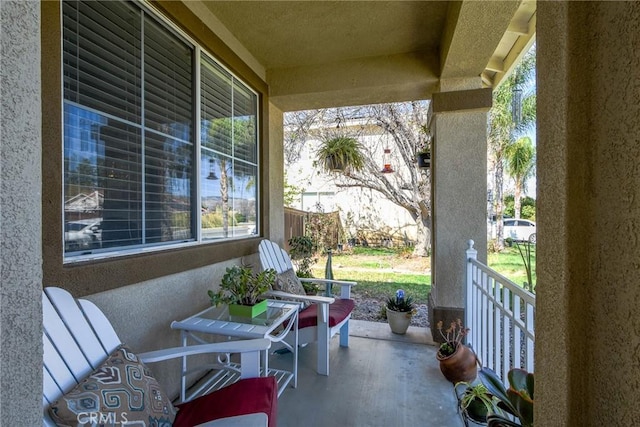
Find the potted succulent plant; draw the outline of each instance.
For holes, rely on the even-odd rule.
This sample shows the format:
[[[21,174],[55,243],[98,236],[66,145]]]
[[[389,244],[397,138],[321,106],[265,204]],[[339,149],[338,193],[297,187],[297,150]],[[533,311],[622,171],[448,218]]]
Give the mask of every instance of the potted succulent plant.
[[[443,333],[443,321],[437,322],[437,328],[444,341],[440,346],[436,355],[440,363],[440,368],[444,376],[454,384],[463,381],[469,382],[474,380],[477,375],[477,358],[473,351],[461,342],[470,330],[463,327],[461,320],[458,318],[456,322],[451,322],[450,327]]]
[[[458,397],[458,405],[463,416],[470,419],[474,422],[480,424],[486,424],[488,415],[496,412],[496,402],[483,383],[472,384],[464,381],[455,384],[454,388]]]
[[[347,170],[360,171],[364,166],[364,157],[362,153],[363,148],[356,138],[344,136],[338,136],[323,141],[316,152],[317,161],[326,172],[334,172],[338,171],[343,172]]]
[[[267,307],[267,300],[261,300],[261,295],[271,289],[275,281],[276,273],[274,269],[268,269],[256,274],[254,274],[251,268],[247,266],[236,266],[238,265],[227,268],[220,285],[220,289],[216,292],[209,290],[208,292],[212,305],[229,304],[229,314],[247,317],[254,317],[266,311]]]
[[[533,427],[534,395],[534,374],[519,368],[513,368],[507,374],[509,386],[507,390],[501,380],[493,370],[483,367],[479,372],[480,379],[490,393],[498,399],[497,407],[503,410],[495,410],[487,416],[488,427]]]
[[[406,296],[404,290],[398,289],[394,297],[388,297],[385,307],[386,309],[386,316],[390,327],[393,333],[400,334],[405,334],[410,324],[411,318],[416,312],[416,311],[412,296]]]

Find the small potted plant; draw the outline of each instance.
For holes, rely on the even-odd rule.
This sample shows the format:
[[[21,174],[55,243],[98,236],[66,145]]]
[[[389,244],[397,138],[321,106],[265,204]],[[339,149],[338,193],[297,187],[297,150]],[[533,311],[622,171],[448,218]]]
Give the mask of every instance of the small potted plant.
[[[221,304],[229,304],[229,314],[246,317],[254,317],[266,311],[267,307],[267,300],[261,300],[261,295],[271,289],[275,281],[276,273],[274,269],[268,269],[256,274],[254,274],[251,268],[247,266],[236,266],[238,265],[227,268],[221,282],[220,289],[216,292],[209,290],[208,292],[212,305],[217,306]]]
[[[386,316],[390,327],[393,333],[400,334],[405,334],[410,324],[412,316],[417,312],[411,296],[406,296],[403,289],[398,289],[394,297],[388,297],[386,304]]]
[[[422,131],[424,134],[417,145],[416,156],[417,163],[419,168],[424,169],[430,168],[431,164],[431,137],[430,129],[426,126],[422,126]]]
[[[512,368],[507,374],[509,386],[507,390],[501,380],[495,372],[489,368],[483,367],[479,372],[480,379],[490,393],[494,395],[498,401],[497,407],[503,410],[495,410],[491,412],[487,418],[489,427],[533,427],[534,397],[534,375],[523,369],[517,368]],[[519,423],[514,422],[515,418]]]
[[[325,140],[321,144],[318,150],[316,151],[317,161],[326,172],[343,172],[349,170],[357,171],[361,170],[364,166],[365,161],[362,152],[363,148],[356,138],[344,136],[340,136]]]
[[[458,405],[463,416],[470,419],[474,422],[480,424],[486,424],[488,415],[497,411],[495,400],[483,383],[472,384],[464,381],[455,384],[454,388],[458,397]]]
[[[455,322],[451,322],[450,327],[443,332],[443,321],[437,322],[437,328],[444,341],[440,346],[436,355],[440,363],[440,369],[445,377],[454,384],[463,381],[469,382],[474,380],[477,375],[477,358],[470,348],[463,344],[462,341],[469,331],[469,328],[464,328],[459,318]]]
[[[431,154],[429,148],[424,148],[416,154],[417,164],[418,162],[418,167],[422,169],[426,169],[430,168],[431,164]]]

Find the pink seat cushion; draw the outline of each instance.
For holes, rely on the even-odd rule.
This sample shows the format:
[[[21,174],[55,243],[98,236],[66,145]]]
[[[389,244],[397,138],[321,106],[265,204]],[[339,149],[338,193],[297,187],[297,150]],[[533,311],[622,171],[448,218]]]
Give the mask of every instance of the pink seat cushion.
[[[277,427],[277,380],[273,377],[260,377],[241,380],[224,388],[196,399],[192,401],[177,405],[178,413],[173,424],[174,427],[189,427],[222,418],[262,412],[267,414],[270,427]]]
[[[333,327],[341,322],[351,313],[354,308],[355,304],[354,300],[350,299],[336,299],[335,302],[329,305],[329,327]],[[317,316],[318,304],[313,304],[299,312],[299,329],[315,326],[317,325]]]

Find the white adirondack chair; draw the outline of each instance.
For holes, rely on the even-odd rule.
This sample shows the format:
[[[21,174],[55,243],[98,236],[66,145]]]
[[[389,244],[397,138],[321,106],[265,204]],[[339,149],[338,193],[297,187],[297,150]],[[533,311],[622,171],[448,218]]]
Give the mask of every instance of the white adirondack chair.
[[[98,307],[89,301],[80,299],[76,300],[65,290],[49,286],[43,290],[43,337],[44,349],[43,372],[44,376],[43,389],[44,427],[52,427],[56,425],[48,413],[48,406],[74,387],[105,361],[108,357],[121,343],[111,324]],[[261,354],[269,349],[270,341],[266,339],[255,339],[163,349],[136,355],[146,364],[176,358],[208,353],[217,354],[241,353],[241,379],[260,377],[260,366]],[[256,413],[215,420],[200,425],[203,426],[276,426],[276,419],[268,419],[266,413]],[[273,408],[277,407],[277,385],[275,385]],[[261,379],[266,384],[274,380],[270,377]],[[183,410],[178,411],[178,418]],[[196,398],[192,403],[198,403]]]
[[[349,333],[349,322],[354,301],[350,299],[351,287],[356,285],[357,282],[310,278],[298,278],[302,282],[308,282],[323,285],[335,284],[340,286],[341,290],[339,298],[335,298],[327,296],[303,296],[277,291],[268,292],[270,296],[286,299],[309,302],[313,304],[301,311],[299,315],[299,322],[300,326],[298,339],[300,345],[317,342],[317,373],[324,375],[329,375],[329,348],[330,338],[340,331],[340,347],[348,347]],[[273,269],[279,274],[293,268],[289,254],[273,242],[264,238],[259,245],[259,255],[263,269]],[[315,317],[316,321],[310,322],[310,316]],[[330,293],[331,286],[328,287]]]

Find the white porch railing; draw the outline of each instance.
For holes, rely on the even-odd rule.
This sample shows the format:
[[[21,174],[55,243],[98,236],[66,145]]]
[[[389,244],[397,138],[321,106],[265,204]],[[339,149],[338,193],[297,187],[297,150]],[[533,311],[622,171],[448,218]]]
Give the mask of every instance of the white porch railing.
[[[470,330],[466,340],[475,350],[482,365],[492,369],[506,381],[508,371],[513,367],[521,367],[532,373],[534,366],[534,340],[535,296],[521,287],[477,260],[477,251],[473,248],[474,240],[469,240],[466,255],[467,274],[466,279],[466,315],[465,324]]]

